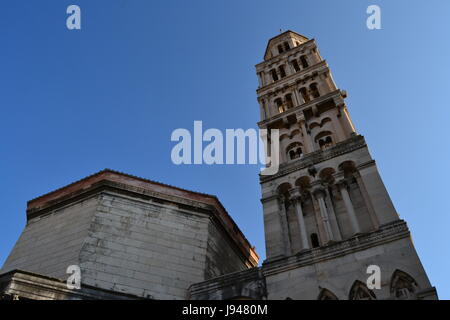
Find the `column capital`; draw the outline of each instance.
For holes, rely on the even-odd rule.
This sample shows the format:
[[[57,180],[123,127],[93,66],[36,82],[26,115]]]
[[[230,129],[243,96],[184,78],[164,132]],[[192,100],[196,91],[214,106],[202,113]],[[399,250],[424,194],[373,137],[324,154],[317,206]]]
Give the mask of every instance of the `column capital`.
[[[341,189],[343,188],[347,188],[349,185],[349,183],[347,179],[343,178],[340,179],[336,181],[336,185]]]
[[[326,194],[325,189],[323,186],[317,186],[311,190],[312,193],[316,199],[324,198]]]
[[[306,124],[306,120],[303,114],[299,115],[301,114],[296,114],[297,120],[298,123],[301,124]]]
[[[294,187],[288,191],[289,193],[289,200],[293,202],[297,202],[296,201],[300,202],[301,200],[301,192],[300,187]]]

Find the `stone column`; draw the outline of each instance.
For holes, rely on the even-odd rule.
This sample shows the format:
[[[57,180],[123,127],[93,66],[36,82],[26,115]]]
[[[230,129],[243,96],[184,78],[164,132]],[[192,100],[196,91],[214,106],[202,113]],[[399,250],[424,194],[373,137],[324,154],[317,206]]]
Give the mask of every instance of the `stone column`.
[[[328,241],[334,240],[334,238],[331,226],[329,219],[328,213],[324,198],[325,198],[325,192],[323,188],[319,187],[313,190],[313,194],[316,199],[318,202],[320,210],[321,218],[325,231],[326,236],[327,238],[325,242],[330,242]]]
[[[298,104],[296,105],[300,105],[304,103],[304,102],[303,98],[300,95],[298,91],[298,87],[296,85],[294,89],[294,94],[297,100],[297,102]]]
[[[337,184],[340,190],[346,209],[348,215],[351,223],[354,234],[361,233],[360,229],[354,209],[347,189],[348,185],[347,181],[343,179],[344,180],[340,180]]]
[[[310,153],[314,151],[314,147],[312,143],[311,137],[308,133],[306,127],[306,122],[304,118],[300,118],[299,122],[302,132],[304,139],[305,154],[306,153]]]
[[[301,201],[300,189],[297,187],[290,190],[289,191],[290,195],[290,199],[295,207],[298,222],[299,226],[301,242],[303,250],[307,250],[311,248],[310,247],[307,234],[305,220],[304,222],[303,212],[302,208]]]
[[[286,256],[288,256],[292,255],[291,242],[288,223],[287,215],[285,205],[286,198],[282,195],[280,195],[279,198],[280,215],[281,225],[283,236],[285,251]]]
[[[326,195],[326,199],[325,199],[327,206],[329,209],[329,213],[331,224],[334,230],[333,234],[335,235],[335,240],[341,241],[342,240],[342,236],[340,231],[332,201],[330,192],[329,192],[328,188],[325,188]]]
[[[376,214],[372,203],[369,195],[363,181],[359,172],[356,172],[353,174],[356,180],[361,193],[367,209],[373,225],[375,229],[378,229],[380,224],[379,223],[378,218]]]

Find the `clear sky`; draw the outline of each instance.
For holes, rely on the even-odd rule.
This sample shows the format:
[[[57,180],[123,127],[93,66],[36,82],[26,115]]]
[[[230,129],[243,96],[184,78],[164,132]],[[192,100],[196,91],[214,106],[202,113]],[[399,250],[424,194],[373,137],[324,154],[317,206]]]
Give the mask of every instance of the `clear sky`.
[[[37,1],[0,1],[0,243],[0,266],[4,261],[25,225],[26,201],[105,168],[109,168],[193,190],[217,195],[264,260],[265,256],[262,213],[258,177],[259,165],[177,166],[171,163],[170,153],[174,143],[169,140],[175,128],[193,128],[193,120],[202,120],[204,128],[256,128],[259,114],[255,91],[257,84],[254,65],[261,62],[268,39],[278,34],[280,29],[290,29],[317,40],[321,54],[328,61],[337,85],[348,92],[347,104],[358,132],[364,135],[396,208],[411,229],[415,246],[433,285],[437,287],[440,298],[450,298],[447,274],[450,270],[448,230],[450,219],[449,187],[450,175],[449,123],[450,115],[447,95],[450,91],[448,73],[450,69],[450,2],[445,0],[369,0],[316,1],[208,0],[175,1],[115,0],[43,0]],[[69,31],[66,27],[66,8],[71,4],[80,5],[82,12],[82,31]],[[369,31],[366,26],[366,8],[372,4],[380,5],[382,12],[382,30]]]

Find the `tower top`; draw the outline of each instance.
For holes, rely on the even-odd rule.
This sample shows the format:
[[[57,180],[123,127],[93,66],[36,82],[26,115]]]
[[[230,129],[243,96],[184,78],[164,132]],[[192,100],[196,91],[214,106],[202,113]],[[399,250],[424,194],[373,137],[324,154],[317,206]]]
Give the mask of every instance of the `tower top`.
[[[270,59],[280,54],[309,40],[308,38],[293,31],[287,30],[274,37],[269,40],[265,51],[264,58],[265,61]]]

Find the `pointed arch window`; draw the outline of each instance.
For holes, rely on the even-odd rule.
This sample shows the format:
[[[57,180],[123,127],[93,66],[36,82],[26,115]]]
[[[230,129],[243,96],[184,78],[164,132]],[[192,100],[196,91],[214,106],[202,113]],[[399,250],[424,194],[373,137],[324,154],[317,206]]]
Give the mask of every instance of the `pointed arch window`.
[[[368,289],[366,285],[360,281],[357,280],[353,285],[350,291],[349,296],[349,300],[376,300],[376,297],[372,290]]]
[[[403,300],[416,299],[416,292],[418,287],[417,283],[411,276],[404,272],[397,269],[393,274],[391,279],[391,283],[390,292],[394,299]]]
[[[327,289],[322,289],[318,297],[318,300],[338,300],[337,296],[329,290]]]

